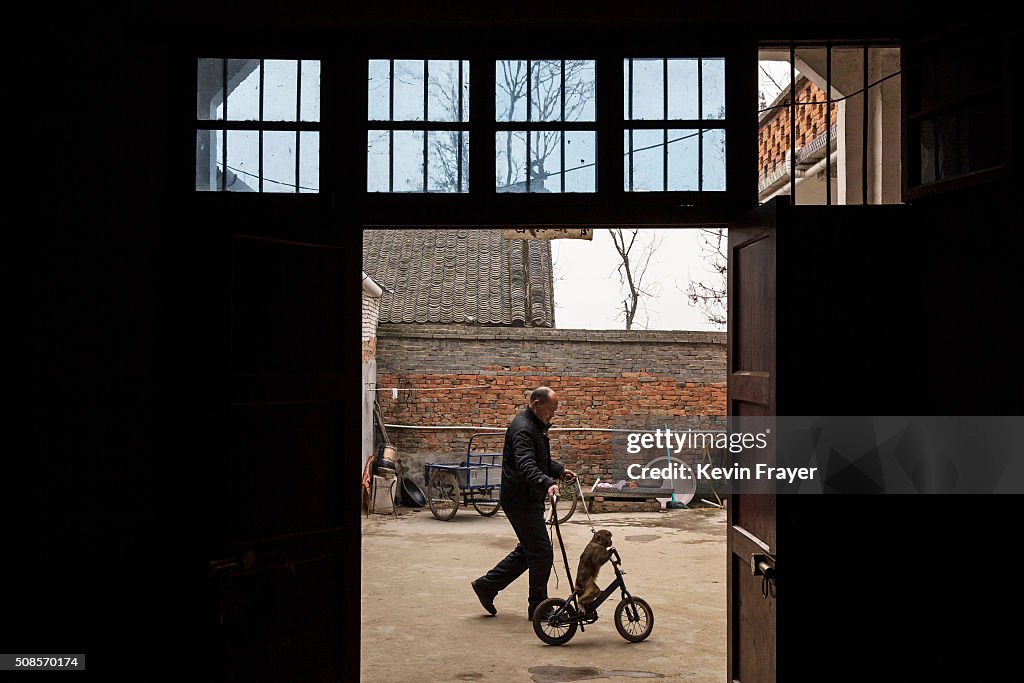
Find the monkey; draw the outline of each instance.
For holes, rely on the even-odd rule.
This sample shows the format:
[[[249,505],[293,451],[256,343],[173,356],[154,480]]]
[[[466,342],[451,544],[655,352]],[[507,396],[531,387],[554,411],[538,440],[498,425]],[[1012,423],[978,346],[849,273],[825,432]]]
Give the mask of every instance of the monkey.
[[[612,545],[612,533],[603,529],[596,532],[584,550],[580,557],[575,584],[575,589],[580,592],[579,600],[581,605],[588,616],[592,614],[590,605],[601,592],[596,582],[600,567],[609,560],[614,549]]]

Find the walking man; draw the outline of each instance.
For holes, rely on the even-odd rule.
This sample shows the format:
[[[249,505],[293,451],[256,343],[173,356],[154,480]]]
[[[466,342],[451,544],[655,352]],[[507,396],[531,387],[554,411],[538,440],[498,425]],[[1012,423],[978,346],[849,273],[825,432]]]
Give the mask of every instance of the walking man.
[[[557,395],[551,388],[541,386],[532,392],[528,406],[512,420],[505,434],[500,498],[501,506],[518,539],[516,547],[491,570],[470,584],[485,610],[492,615],[497,614],[493,602],[496,595],[527,570],[529,574],[528,618],[532,619],[536,606],[547,598],[547,584],[552,564],[553,554],[544,519],[544,500],[558,492],[557,479],[572,480],[576,474],[551,458],[547,432],[559,404]]]

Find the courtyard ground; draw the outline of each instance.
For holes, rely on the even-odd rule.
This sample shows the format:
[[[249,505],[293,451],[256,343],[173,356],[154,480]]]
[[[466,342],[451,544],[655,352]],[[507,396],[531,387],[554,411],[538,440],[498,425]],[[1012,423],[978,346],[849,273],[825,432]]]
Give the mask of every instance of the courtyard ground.
[[[616,631],[612,619],[618,595],[609,598],[599,610],[600,619],[562,647],[547,646],[537,638],[527,617],[527,576],[523,575],[496,598],[497,615],[492,617],[483,610],[469,584],[507,554],[515,545],[515,535],[501,511],[493,518],[480,517],[472,508],[462,508],[451,522],[437,521],[426,508],[400,508],[400,518],[372,514],[362,525],[362,599],[361,680],[367,683],[385,682],[470,681],[557,683],[564,681],[653,679],[716,683],[726,679],[726,512],[720,509],[704,508],[643,513],[606,513],[593,515],[594,527],[611,531],[622,559],[627,588],[654,608],[654,632],[642,643],[628,643]],[[580,507],[561,529],[574,575],[577,561],[592,532]],[[555,565],[549,584],[549,596],[564,596],[570,592],[556,538]],[[611,565],[605,565],[597,582],[603,587],[615,579]]]

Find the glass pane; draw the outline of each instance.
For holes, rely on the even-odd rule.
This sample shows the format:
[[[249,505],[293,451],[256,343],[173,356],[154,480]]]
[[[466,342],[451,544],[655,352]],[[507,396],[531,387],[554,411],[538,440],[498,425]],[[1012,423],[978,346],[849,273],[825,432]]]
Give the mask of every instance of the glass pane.
[[[422,121],[424,117],[424,62],[420,60],[394,60],[394,121]]]
[[[788,48],[759,51],[758,77],[758,198],[762,203],[777,194],[789,194],[787,156],[789,149],[789,100],[791,73]]]
[[[200,58],[198,62],[197,87],[197,109],[196,118],[200,120],[219,120],[223,118],[223,73],[224,59],[206,59]]]
[[[298,64],[296,60],[264,60],[264,88],[263,121],[297,121],[297,88]]]
[[[227,118],[234,121],[245,120],[258,120],[259,116],[260,93],[259,86],[259,60],[228,60],[228,87]]]
[[[316,122],[320,121],[320,105],[321,101],[320,88],[320,62],[316,60],[304,60],[300,62],[301,72],[300,115],[302,121],[309,121]]]
[[[831,67],[831,92],[833,99],[844,98],[839,102],[833,104],[829,119],[834,131],[831,150],[835,155],[835,161],[827,162],[830,167],[831,199],[832,205],[863,203],[862,179],[863,159],[863,120],[865,109],[863,47],[851,48],[833,48]],[[797,164],[806,159],[813,164],[824,158],[824,141],[807,140],[805,133],[809,121],[815,121],[815,133],[820,136],[825,130],[825,104],[799,106],[795,122],[798,152]],[[819,167],[797,182],[796,197],[798,203],[826,204],[823,169]],[[797,50],[797,56],[808,75],[823,83],[827,75],[822,68],[820,74],[811,69],[815,59],[825,64],[823,50]],[[806,78],[798,72],[796,91],[797,102],[807,99],[826,100],[826,93],[813,85],[813,98],[806,95]],[[807,152],[820,145],[822,153],[806,154],[802,148],[808,143]]]
[[[369,130],[367,138],[367,192],[389,192],[390,165],[390,153],[389,132],[385,130]]]
[[[495,113],[497,121],[526,121],[527,105],[525,97],[527,93],[527,63],[523,60],[504,60],[496,62],[496,100]]]
[[[668,190],[673,191],[699,191],[699,131],[690,129],[675,129],[669,130],[668,159]]]
[[[525,192],[526,148],[526,131],[501,131],[496,134],[496,192]]]
[[[531,84],[530,121],[556,121],[561,120],[561,62],[557,60],[538,60],[531,63]]]
[[[786,52],[787,60],[774,59],[783,53],[776,51],[760,51],[759,55],[758,68],[758,84],[759,114],[765,114],[768,109],[784,105],[787,100],[785,96],[789,89],[791,74],[787,50]]]
[[[592,131],[566,131],[565,136],[565,161],[564,165],[565,181],[565,192],[596,192],[596,133]]]
[[[390,100],[390,60],[369,60],[368,89],[368,120],[390,120],[389,106]]]
[[[935,121],[935,127],[937,134],[938,180],[949,178],[961,174],[958,138],[958,116],[954,113],[940,115]]]
[[[259,131],[227,131],[227,168],[225,189],[229,191],[248,192],[258,191],[259,155]]]
[[[394,155],[394,171],[393,192],[424,192],[424,131],[394,131],[393,135]]]
[[[702,106],[702,119],[725,119],[725,59],[702,59],[702,82],[701,86]]]
[[[470,82],[470,62],[467,60],[462,60],[462,66],[463,71],[462,76],[463,81],[462,84],[463,99],[462,106],[462,122],[469,122],[470,94],[469,95]]]
[[[427,186],[428,192],[456,193],[464,190],[468,183],[468,171],[466,142],[468,141],[468,132],[458,131],[429,131],[428,136],[428,155]],[[462,162],[461,179],[459,173],[459,148],[462,144]]]
[[[932,120],[922,120],[920,124],[920,182],[923,183],[933,182],[936,178],[935,169],[936,160],[935,149],[935,132]]]
[[[946,50],[927,55],[923,60],[923,68],[919,68],[920,107],[931,107],[955,98],[961,90],[960,80],[970,81],[974,87],[978,87],[978,82],[984,72],[997,70],[984,67],[977,69],[966,78],[964,76],[965,63],[970,59],[970,53],[958,50]]]
[[[664,67],[663,60],[641,59],[633,59],[632,89],[632,120],[649,120],[664,119]]]
[[[223,132],[219,130],[198,130],[196,141],[196,191],[220,191],[220,181],[218,170],[221,160]]]
[[[665,130],[632,130],[631,164],[632,174],[631,183],[627,180],[626,191],[664,191],[664,140]]]
[[[825,81],[827,73],[828,53],[826,48],[809,48],[796,49],[796,56],[799,75],[794,89],[796,106],[795,113],[795,146],[797,173],[795,188],[795,203],[799,205],[826,205],[830,188],[824,168],[826,164],[827,120]],[[846,80],[833,69],[833,87]],[[858,73],[856,77],[857,89],[862,79]],[[839,204],[838,197],[832,196],[832,204]],[[856,203],[860,203],[859,189]],[[838,51],[833,51],[834,60]],[[852,85],[847,91],[853,92]]]
[[[429,60],[428,65],[428,120],[432,121],[453,122],[460,121],[460,101],[459,62],[447,60]],[[462,106],[467,102],[463,101]]]
[[[902,108],[901,63],[901,52],[899,47],[872,47],[869,52],[868,61],[869,68],[868,81],[876,85],[870,86],[867,96],[869,114],[869,135],[867,143],[869,151],[869,185],[868,202],[874,204],[901,203],[903,199],[902,186]],[[992,133],[1001,129],[993,120],[986,128],[987,142],[984,149],[997,152],[1007,146],[991,137]],[[962,134],[966,120],[961,120]],[[969,170],[966,164],[962,171]],[[974,150],[982,149],[975,145]]]
[[[698,106],[700,91],[698,80],[698,59],[673,59],[668,61],[669,119],[689,119],[694,120],[699,118]]]
[[[966,109],[961,128],[961,140],[963,171],[972,172],[994,167],[1003,164],[1003,156],[1007,151],[1004,145],[994,144],[993,133],[998,136],[1000,131],[1006,130],[1004,109],[995,102],[984,101],[971,103]]]
[[[531,146],[530,151],[531,163],[530,192],[561,192],[562,173],[561,152],[561,131],[533,131],[531,135]]]
[[[594,121],[596,116],[595,95],[596,91],[595,70],[595,62],[591,60],[565,60],[565,121]]]
[[[263,192],[296,192],[296,157],[295,146],[298,133],[289,131],[263,131]]]
[[[631,131],[626,129],[624,133],[623,148],[626,152],[624,156],[623,164],[624,176],[624,182],[623,187],[625,191],[631,191],[631,186],[630,180],[632,173],[632,155],[629,150],[631,149],[630,135]]]
[[[320,143],[319,132],[304,131],[299,133],[300,137],[299,186],[300,193],[319,193],[319,151]],[[305,61],[302,66],[305,70]]]
[[[623,59],[623,82],[624,86],[623,91],[624,98],[623,105],[623,116],[626,121],[632,119],[630,107],[632,86],[630,78],[630,59]],[[623,147],[628,150],[628,144]]]
[[[702,185],[702,191],[726,191],[726,154],[725,131],[721,129],[702,130],[703,146]]]

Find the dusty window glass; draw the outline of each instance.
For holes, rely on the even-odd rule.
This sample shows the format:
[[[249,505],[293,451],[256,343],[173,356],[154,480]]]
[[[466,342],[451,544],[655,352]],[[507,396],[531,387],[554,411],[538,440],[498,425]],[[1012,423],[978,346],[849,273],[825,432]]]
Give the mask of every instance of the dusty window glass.
[[[726,190],[725,157],[725,59],[712,57],[627,59],[623,60],[624,130],[624,166],[623,189],[628,192],[669,191],[690,192],[721,191]]]
[[[495,135],[495,191],[502,193],[555,193],[596,191],[596,108],[596,73],[595,60],[539,59],[497,60],[495,67],[495,122],[499,129]]]
[[[196,189],[202,191],[319,193],[320,64],[317,60],[199,58],[197,63],[196,162]]]
[[[367,192],[407,192],[468,193],[469,109],[469,60],[413,60],[372,59],[368,63],[367,119]]]

